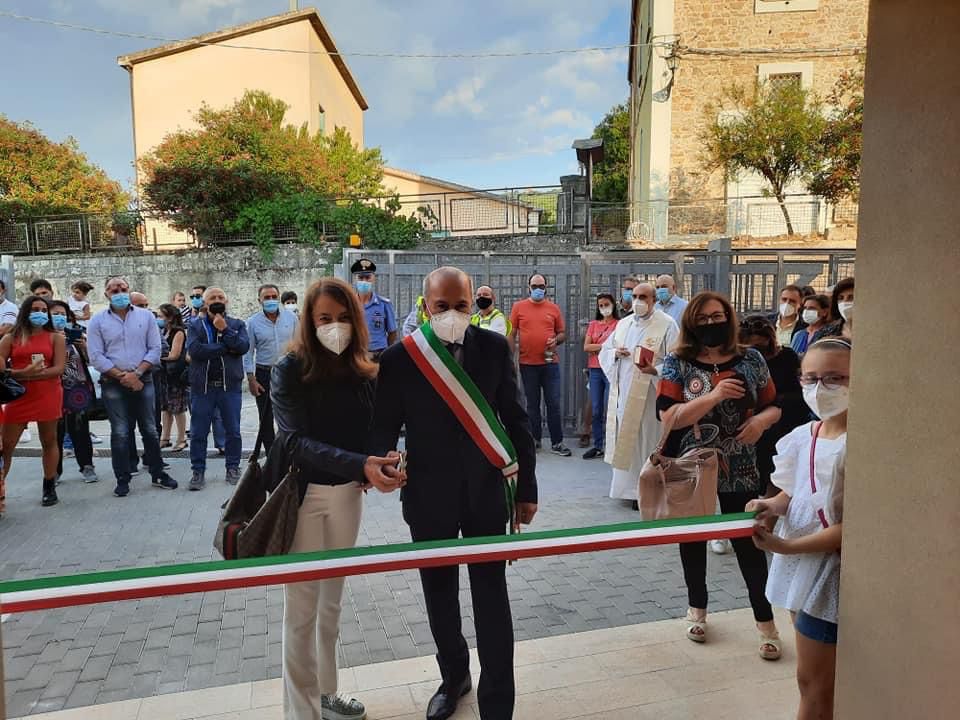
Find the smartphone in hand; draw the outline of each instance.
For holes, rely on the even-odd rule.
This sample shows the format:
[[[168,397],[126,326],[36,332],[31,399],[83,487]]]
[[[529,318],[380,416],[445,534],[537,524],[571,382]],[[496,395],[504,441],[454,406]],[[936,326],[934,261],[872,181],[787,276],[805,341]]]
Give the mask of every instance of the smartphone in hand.
[[[42,368],[46,368],[45,362],[45,358],[43,353],[33,353],[31,356],[31,360],[33,364],[39,363]]]

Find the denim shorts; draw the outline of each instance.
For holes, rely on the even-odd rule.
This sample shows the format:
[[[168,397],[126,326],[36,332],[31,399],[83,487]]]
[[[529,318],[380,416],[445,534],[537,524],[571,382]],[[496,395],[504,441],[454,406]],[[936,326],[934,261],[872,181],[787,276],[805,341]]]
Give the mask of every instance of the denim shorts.
[[[796,631],[809,639],[826,644],[837,644],[838,630],[838,625],[812,616],[807,614],[800,610],[796,615],[794,623]]]

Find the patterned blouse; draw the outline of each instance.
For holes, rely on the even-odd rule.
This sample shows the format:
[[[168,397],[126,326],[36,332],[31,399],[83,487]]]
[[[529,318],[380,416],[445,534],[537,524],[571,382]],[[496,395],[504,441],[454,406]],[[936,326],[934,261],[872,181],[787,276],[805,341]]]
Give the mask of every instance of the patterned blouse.
[[[672,431],[664,449],[666,455],[676,457],[696,446],[717,448],[721,453],[717,492],[759,492],[764,489],[758,472],[755,446],[743,444],[736,440],[741,425],[756,413],[775,403],[777,392],[764,358],[757,350],[750,348],[745,353],[719,365],[683,360],[672,353],[665,358],[658,387],[657,410],[659,415],[675,404],[688,402],[710,393],[717,383],[724,379],[735,377],[744,381],[747,387],[747,395],[741,400],[725,400],[711,410],[699,421],[701,440],[696,440],[692,426]]]

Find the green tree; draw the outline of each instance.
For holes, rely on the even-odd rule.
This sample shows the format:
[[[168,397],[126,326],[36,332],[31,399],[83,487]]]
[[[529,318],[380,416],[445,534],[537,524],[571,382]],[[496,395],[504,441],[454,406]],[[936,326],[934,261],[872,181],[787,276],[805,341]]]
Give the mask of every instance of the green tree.
[[[756,172],[764,178],[768,186],[765,191],[777,199],[786,223],[788,235],[795,234],[785,202],[785,191],[790,182],[807,177],[819,158],[819,144],[825,123],[820,102],[813,94],[794,83],[759,83],[750,90],[735,85],[728,88],[719,99],[706,106],[707,126],[701,135],[703,163],[708,170],[723,169],[730,178],[742,172]]]
[[[615,105],[595,128],[591,137],[604,139],[604,160],[594,167],[593,188],[593,199],[600,202],[623,203],[627,201],[628,183],[630,168],[630,118],[626,103]]]
[[[0,114],[0,219],[83,212],[109,213],[126,209],[130,201],[129,195],[101,169],[91,163],[79,149],[76,139],[70,138],[61,143],[53,142],[27,123],[15,123]]]
[[[862,64],[859,68],[842,73],[826,98],[826,104],[830,109],[819,142],[820,159],[807,184],[809,192],[825,197],[833,203],[848,197],[856,199],[859,195],[863,118],[863,69]]]
[[[144,175],[143,196],[146,209],[162,215],[176,228],[195,232],[202,237],[222,232],[228,222],[236,218],[242,209],[252,203],[281,195],[310,191],[329,198],[380,195],[383,163],[379,149],[361,149],[355,145],[346,130],[337,127],[332,135],[310,134],[305,125],[297,127],[284,123],[288,105],[262,91],[248,91],[232,107],[215,110],[204,104],[196,115],[197,129],[169,134],[156,149],[142,159],[140,165]]]

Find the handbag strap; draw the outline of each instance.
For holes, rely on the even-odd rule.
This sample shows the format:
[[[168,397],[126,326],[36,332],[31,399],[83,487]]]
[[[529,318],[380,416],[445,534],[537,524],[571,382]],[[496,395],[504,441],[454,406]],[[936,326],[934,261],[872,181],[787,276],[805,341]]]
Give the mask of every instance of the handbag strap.
[[[259,418],[258,429],[254,447],[248,460],[249,463],[254,463],[258,461],[262,445],[262,427],[264,420],[265,412],[260,409],[260,405],[258,402],[258,414]],[[265,410],[266,406],[266,402],[261,405]]]
[[[661,454],[666,444],[670,434],[678,423],[682,412],[683,412],[684,403],[678,403],[672,407],[678,408],[666,421],[662,423],[663,428],[661,435],[653,454]],[[698,442],[702,439],[701,429],[698,421],[693,423],[694,436]]]
[[[817,494],[817,486],[815,472],[815,463],[817,439],[823,424],[822,422],[817,422],[812,429],[812,437],[809,461],[809,476],[812,494]],[[818,518],[825,529],[829,527],[829,523],[826,519],[824,511],[822,507],[817,507],[817,514]]]

